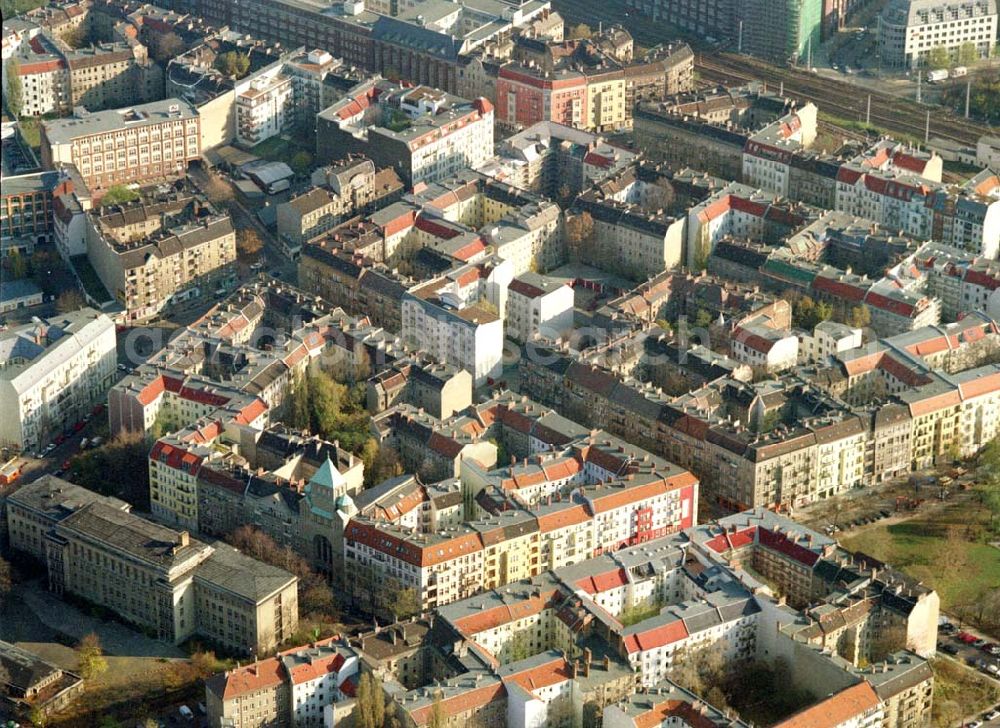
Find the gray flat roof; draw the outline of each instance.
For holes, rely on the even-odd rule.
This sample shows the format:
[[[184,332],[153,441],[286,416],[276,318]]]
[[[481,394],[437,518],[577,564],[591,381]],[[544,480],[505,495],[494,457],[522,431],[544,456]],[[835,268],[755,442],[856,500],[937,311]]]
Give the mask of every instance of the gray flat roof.
[[[121,109],[101,111],[87,114],[81,118],[76,117],[49,121],[43,123],[44,132],[50,143],[68,143],[79,137],[110,132],[176,120],[185,120],[199,116],[197,112],[188,102],[175,98],[169,98],[163,100]],[[176,105],[176,111],[170,111]]]

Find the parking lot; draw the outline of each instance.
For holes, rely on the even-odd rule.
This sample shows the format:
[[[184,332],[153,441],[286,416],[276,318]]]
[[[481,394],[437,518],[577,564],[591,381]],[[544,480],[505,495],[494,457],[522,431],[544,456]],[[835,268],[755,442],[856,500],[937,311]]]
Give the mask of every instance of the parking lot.
[[[938,642],[938,650],[995,679],[1000,679],[1000,645],[973,631],[961,628],[949,622],[939,627]]]

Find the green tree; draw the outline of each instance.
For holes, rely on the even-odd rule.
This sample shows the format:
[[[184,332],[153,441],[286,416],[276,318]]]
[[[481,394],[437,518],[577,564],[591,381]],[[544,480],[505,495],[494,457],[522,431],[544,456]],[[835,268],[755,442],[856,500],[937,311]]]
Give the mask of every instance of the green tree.
[[[58,311],[64,313],[78,310],[85,305],[85,300],[83,296],[76,288],[68,289],[59,294],[56,303],[56,307]]]
[[[185,44],[182,38],[177,34],[173,32],[169,32],[164,34],[156,33],[152,34],[149,42],[150,52],[154,60],[160,63],[164,63],[181,54],[185,51]]]
[[[402,589],[397,589],[394,594],[390,604],[390,608],[394,616],[401,620],[421,612],[421,605],[416,591],[412,588],[407,587]]]
[[[119,205],[139,199],[140,195],[138,191],[130,188],[124,185],[113,185],[108,190],[101,198],[100,203],[103,206]]]
[[[6,70],[7,82],[6,95],[7,107],[9,112],[15,120],[19,117],[23,109],[23,88],[20,76],[20,64],[16,57],[12,57],[7,61]]]
[[[445,728],[447,722],[447,718],[443,706],[442,698],[440,693],[436,693],[431,708],[431,713],[428,722],[428,728]]]
[[[263,242],[260,236],[254,228],[249,227],[239,229],[236,234],[237,254],[249,257],[257,256],[263,248]]]
[[[701,328],[707,328],[712,325],[714,320],[711,312],[703,308],[699,308],[694,319],[694,326]]]
[[[28,270],[28,260],[21,254],[19,250],[13,249],[7,257],[7,263],[11,278],[16,279],[24,278],[27,274]]]
[[[118,497],[143,510],[149,510],[148,456],[151,444],[139,433],[125,433],[117,436],[97,448],[81,453],[73,459],[67,479],[77,484],[105,495]]]
[[[849,324],[856,328],[864,328],[870,325],[871,321],[871,312],[867,305],[863,305],[854,306],[851,310],[849,318]]]
[[[308,174],[311,168],[313,161],[312,155],[308,151],[301,150],[292,157],[290,162],[290,166],[297,175],[302,176]]]
[[[943,46],[938,46],[931,49],[928,55],[927,62],[928,67],[934,70],[939,70],[947,68],[951,65],[951,56],[948,50]]]
[[[216,59],[215,64],[216,69],[223,73],[224,75],[238,79],[245,77],[249,71],[250,67],[250,58],[248,54],[242,54],[235,51],[229,51],[219,55]]]
[[[294,378],[290,397],[289,415],[291,426],[301,430],[308,430],[311,426],[311,410],[309,390],[309,376],[300,374]]]
[[[104,673],[108,668],[99,639],[96,633],[92,632],[84,636],[77,648],[79,664],[79,674],[85,679],[91,679]]]
[[[11,565],[7,560],[0,556],[0,603],[2,603],[11,590],[13,583]]]
[[[45,712],[37,705],[32,707],[31,711],[29,712],[28,719],[31,724],[37,728],[45,728],[48,724],[48,718]]]
[[[587,39],[592,38],[593,32],[589,25],[582,23],[576,25],[570,30],[569,37],[571,39]]]
[[[376,485],[390,478],[402,475],[404,470],[399,454],[395,449],[387,445],[381,445],[373,438],[369,437],[365,442],[360,454],[364,467],[364,475],[365,485],[369,487]]]
[[[973,42],[965,42],[959,47],[957,56],[959,65],[970,65],[976,62],[979,58],[979,53],[976,46]]]
[[[361,677],[358,686],[355,705],[352,715],[354,728],[383,728],[386,716],[385,701],[381,680],[377,675],[366,671]]]

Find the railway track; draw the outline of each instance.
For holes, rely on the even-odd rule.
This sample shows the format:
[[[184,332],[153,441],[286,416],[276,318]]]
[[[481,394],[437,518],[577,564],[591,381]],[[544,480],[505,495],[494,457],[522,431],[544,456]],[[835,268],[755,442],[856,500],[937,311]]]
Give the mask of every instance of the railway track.
[[[988,128],[963,119],[940,107],[929,107],[882,92],[873,91],[843,82],[774,66],[742,57],[733,58],[727,55],[707,59],[699,56],[696,61],[696,68],[704,78],[714,81],[744,83],[755,80],[763,82],[775,89],[783,85],[784,93],[806,101],[812,101],[823,111],[844,119],[861,122],[865,120],[868,93],[872,98],[871,124],[922,140],[926,130],[926,113],[931,112],[930,135],[954,141],[967,146],[974,146],[980,136],[991,133]]]

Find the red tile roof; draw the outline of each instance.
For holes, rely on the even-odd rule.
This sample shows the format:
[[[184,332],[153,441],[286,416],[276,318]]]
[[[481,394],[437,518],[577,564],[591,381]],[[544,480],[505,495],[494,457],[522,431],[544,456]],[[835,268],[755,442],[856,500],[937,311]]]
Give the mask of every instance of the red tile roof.
[[[576,505],[543,515],[537,517],[539,529],[542,533],[548,533],[559,529],[589,521],[592,517],[584,505]]]
[[[684,623],[680,618],[663,625],[642,632],[638,632],[624,637],[625,648],[629,654],[659,648],[685,639],[689,634]]]
[[[819,557],[817,553],[793,541],[784,533],[777,533],[769,529],[761,527],[757,529],[758,543],[763,546],[772,550],[777,551],[807,566],[813,566]]]
[[[459,618],[454,621],[454,626],[466,634],[473,635],[531,616],[542,613],[546,609],[552,608],[556,605],[559,592],[553,589],[537,595],[533,595],[526,599],[519,600],[509,605],[503,605]]]
[[[352,520],[348,525],[345,534],[346,539],[357,541],[392,557],[422,568],[432,566],[482,550],[482,543],[478,534],[473,533],[461,534],[447,540],[424,546],[412,541],[404,540],[398,536],[378,528],[372,524]]]
[[[631,505],[697,483],[696,477],[687,470],[679,474],[634,487],[616,488],[594,491],[591,499],[595,513],[606,512]]]
[[[868,682],[861,682],[811,706],[776,724],[773,728],[835,728],[848,723],[857,716],[876,709],[880,703],[877,695]]]
[[[269,658],[238,669],[226,672],[222,677],[223,686],[221,693],[223,700],[229,700],[247,694],[271,688],[282,683],[284,679],[284,673],[282,665],[278,658]]]
[[[560,657],[536,666],[508,676],[503,680],[513,682],[529,692],[533,692],[538,689],[548,687],[562,683],[571,679],[569,662]]]
[[[607,572],[586,577],[575,582],[575,585],[592,595],[600,593],[624,586],[628,583],[628,576],[624,569],[621,568]]]
[[[451,696],[446,697],[440,702],[446,717],[460,715],[484,706],[505,696],[507,691],[501,681],[471,690],[463,690]],[[417,726],[423,726],[428,724],[432,716],[433,704],[428,704],[412,711],[410,715]]]

